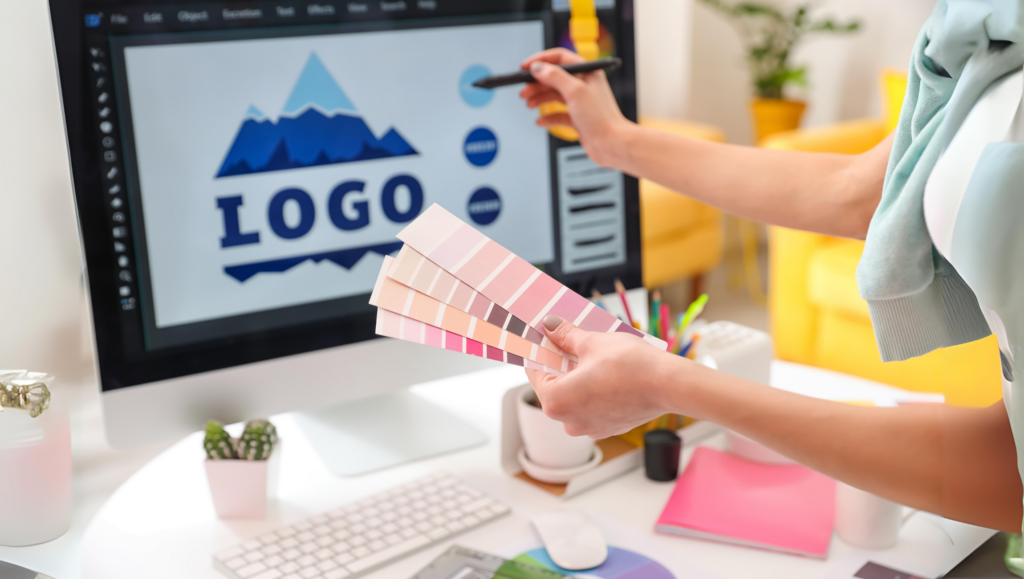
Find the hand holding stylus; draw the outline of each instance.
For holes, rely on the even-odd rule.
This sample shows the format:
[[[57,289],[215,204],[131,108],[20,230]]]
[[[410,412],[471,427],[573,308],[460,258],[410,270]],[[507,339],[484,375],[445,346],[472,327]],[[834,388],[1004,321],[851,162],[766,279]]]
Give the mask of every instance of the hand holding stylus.
[[[515,73],[491,76],[481,79],[473,83],[474,87],[486,89],[491,89],[525,83],[537,82],[529,70],[523,70]],[[622,65],[622,60],[614,56],[593,61],[586,61],[581,63],[560,65],[562,69],[571,74],[582,74],[594,72],[601,70],[610,72]]]
[[[555,65],[579,64],[585,61],[576,54],[563,48],[555,48],[538,53],[525,60],[521,68],[530,71],[536,82],[528,84],[519,93],[529,108],[535,108],[544,103],[554,101],[565,103],[570,112],[543,116],[536,121],[539,126],[564,125],[571,126],[579,132],[581,144],[593,161],[603,166],[614,167],[618,158],[627,153],[622,137],[632,124],[621,113],[605,74],[601,71],[576,76]]]

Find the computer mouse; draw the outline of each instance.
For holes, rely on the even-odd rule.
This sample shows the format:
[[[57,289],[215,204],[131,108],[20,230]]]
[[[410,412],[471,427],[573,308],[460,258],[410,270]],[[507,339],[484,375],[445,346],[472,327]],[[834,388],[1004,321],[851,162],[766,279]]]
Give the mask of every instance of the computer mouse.
[[[571,511],[558,511],[538,515],[533,518],[532,522],[540,536],[548,554],[554,563],[568,571],[591,569],[600,565],[606,560],[608,553],[607,544],[600,529],[583,513]]]

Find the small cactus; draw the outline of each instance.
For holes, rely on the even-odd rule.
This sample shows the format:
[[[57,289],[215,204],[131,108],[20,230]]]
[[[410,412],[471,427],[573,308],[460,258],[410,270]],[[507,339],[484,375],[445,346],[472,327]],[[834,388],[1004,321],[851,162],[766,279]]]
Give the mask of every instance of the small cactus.
[[[268,460],[278,440],[276,429],[273,424],[264,419],[255,419],[247,422],[241,437],[237,440],[236,447],[238,458],[245,460]]]
[[[206,451],[208,458],[212,460],[218,460],[237,459],[238,457],[235,450],[235,446],[231,437],[220,423],[212,420],[207,423],[205,432],[204,447]]]

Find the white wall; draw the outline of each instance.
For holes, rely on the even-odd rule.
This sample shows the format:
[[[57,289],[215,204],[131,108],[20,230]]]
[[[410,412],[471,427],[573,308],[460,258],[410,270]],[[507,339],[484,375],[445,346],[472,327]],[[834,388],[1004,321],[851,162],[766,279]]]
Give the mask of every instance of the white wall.
[[[819,4],[817,14],[844,18],[857,18],[863,22],[862,30],[852,35],[833,35],[810,37],[794,56],[794,62],[808,65],[810,89],[804,93],[794,92],[792,96],[806,99],[810,105],[804,120],[804,126],[824,125],[842,120],[881,115],[877,75],[885,67],[907,68],[913,45],[919,29],[935,5],[935,0],[825,0]],[[738,36],[730,24],[699,1],[680,0],[692,5],[692,54],[689,107],[684,115],[691,120],[713,124],[723,128],[732,142],[749,144],[752,140],[747,106],[751,91]],[[793,6],[794,0],[762,0],[781,6]]]
[[[676,118],[685,118],[689,110],[691,49],[690,30],[692,26],[693,5],[691,0],[635,0],[634,9],[637,60],[638,106],[640,114]]]
[[[0,107],[5,119],[0,132],[0,368],[24,368],[55,373],[62,382],[78,382],[91,376],[91,366],[84,352],[83,299],[78,233],[72,197],[70,176],[46,0],[21,0],[5,3],[0,25]]]

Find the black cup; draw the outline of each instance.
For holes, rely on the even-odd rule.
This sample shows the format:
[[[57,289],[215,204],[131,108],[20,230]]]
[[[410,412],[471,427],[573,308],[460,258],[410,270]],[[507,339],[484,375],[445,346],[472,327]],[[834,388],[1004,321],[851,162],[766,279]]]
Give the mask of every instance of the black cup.
[[[644,436],[644,459],[646,475],[649,479],[662,482],[675,480],[678,476],[680,457],[682,446],[682,439],[672,430],[659,429],[647,432]]]

